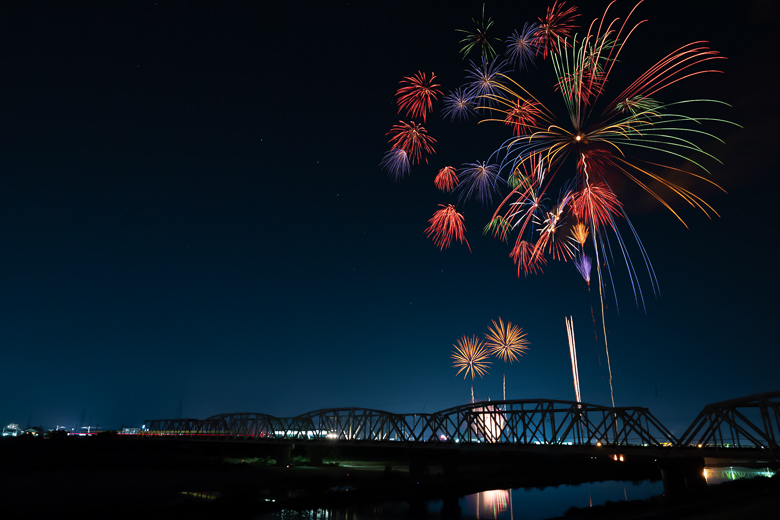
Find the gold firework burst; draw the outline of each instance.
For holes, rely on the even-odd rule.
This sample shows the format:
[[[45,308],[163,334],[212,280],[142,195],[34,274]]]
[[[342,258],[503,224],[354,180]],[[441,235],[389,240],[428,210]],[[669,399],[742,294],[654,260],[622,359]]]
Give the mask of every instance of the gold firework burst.
[[[582,223],[578,222],[571,230],[572,237],[583,247],[588,237],[589,232],[588,228]]]
[[[528,349],[529,342],[522,328],[514,325],[509,321],[505,324],[499,316],[498,325],[494,319],[492,322],[492,327],[488,325],[488,333],[485,334],[485,343],[487,350],[490,355],[494,355],[504,361],[511,363],[518,360],[518,356],[522,356]]]
[[[481,340],[474,336],[470,337],[464,336],[459,338],[454,346],[455,350],[451,356],[454,361],[453,366],[459,369],[456,376],[464,371],[464,379],[470,374],[473,380],[477,375],[482,377],[488,373],[488,369],[491,363],[488,359],[490,354]]]

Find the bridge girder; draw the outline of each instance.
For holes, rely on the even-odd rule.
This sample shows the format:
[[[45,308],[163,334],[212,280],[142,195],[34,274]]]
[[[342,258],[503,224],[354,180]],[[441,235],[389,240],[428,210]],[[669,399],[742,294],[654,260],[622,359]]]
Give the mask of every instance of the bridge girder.
[[[577,402],[542,399],[471,403],[433,413],[398,414],[379,410],[360,408],[321,409],[290,418],[281,418],[259,413],[237,413],[216,415],[203,420],[189,419],[147,421],[141,435],[181,436],[236,440],[308,440],[326,438],[345,441],[400,442],[410,443],[433,442],[568,445],[645,445],[658,447],[677,444],[676,439],[647,409],[633,407],[613,408]]]
[[[684,446],[755,448],[768,450],[775,453],[780,451],[778,444],[780,437],[780,391],[751,395],[706,405],[681,437],[679,445]]]

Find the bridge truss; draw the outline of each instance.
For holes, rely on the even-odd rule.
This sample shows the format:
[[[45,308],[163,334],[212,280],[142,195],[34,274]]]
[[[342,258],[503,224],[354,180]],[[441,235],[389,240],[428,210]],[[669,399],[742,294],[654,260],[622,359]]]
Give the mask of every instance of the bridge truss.
[[[705,406],[680,439],[680,446],[725,447],[767,449],[778,453],[778,441],[780,441],[780,392],[769,392],[710,404]]]
[[[141,436],[168,436],[243,441],[276,440],[282,441],[327,439],[351,442],[367,441],[401,443],[442,442],[477,444],[494,443],[521,445],[563,445],[674,446],[678,441],[646,408],[632,407],[613,408],[569,401],[537,399],[533,400],[514,400],[472,403],[432,413],[397,414],[378,410],[358,408],[323,409],[288,418],[280,418],[258,413],[219,414],[205,419],[169,419],[146,421],[141,431]]]

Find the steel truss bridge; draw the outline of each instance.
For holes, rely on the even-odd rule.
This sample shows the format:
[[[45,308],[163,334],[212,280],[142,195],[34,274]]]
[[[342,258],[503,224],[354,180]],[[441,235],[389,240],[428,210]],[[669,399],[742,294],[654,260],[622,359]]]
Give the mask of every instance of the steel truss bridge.
[[[744,397],[707,405],[678,440],[646,407],[609,407],[577,402],[543,399],[478,402],[431,413],[401,414],[362,408],[323,409],[288,418],[282,418],[260,413],[240,413],[220,414],[204,419],[163,419],[146,421],[139,435],[147,437],[166,437],[229,441],[326,442],[351,443],[372,442],[395,443],[409,445],[451,443],[466,445],[493,444],[520,446],[605,446],[668,448],[686,448],[693,447],[713,449],[736,448],[758,450],[772,459],[777,455],[780,436],[780,391]]]

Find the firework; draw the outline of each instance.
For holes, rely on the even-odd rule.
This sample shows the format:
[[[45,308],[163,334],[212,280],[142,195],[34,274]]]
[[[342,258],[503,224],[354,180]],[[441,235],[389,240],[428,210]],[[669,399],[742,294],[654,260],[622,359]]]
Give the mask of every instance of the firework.
[[[586,254],[582,253],[574,258],[573,262],[577,270],[581,275],[586,282],[589,288],[590,282],[592,259]]]
[[[525,276],[543,272],[542,268],[547,262],[542,250],[524,240],[520,240],[514,246],[509,255],[517,266],[518,278],[522,269]]]
[[[499,316],[498,323],[492,319],[492,327],[488,325],[488,331],[485,335],[485,345],[491,355],[494,355],[503,361],[511,363],[518,360],[518,356],[522,356],[528,349],[529,342],[522,328],[509,322],[505,324]]]
[[[488,331],[485,335],[485,345],[491,355],[494,355],[505,362],[513,363],[528,350],[529,341],[527,340],[526,335],[521,328],[509,322],[505,324],[499,316],[498,323],[492,319],[492,327],[488,325]],[[503,399],[506,400],[506,375],[504,372],[503,377]]]
[[[583,248],[587,240],[589,234],[589,230],[587,226],[580,222],[578,222],[572,229],[571,234],[573,239],[579,243]]]
[[[629,229],[635,240],[655,293],[658,284],[649,259],[614,188],[625,184],[614,179],[621,176],[645,191],[682,220],[665,196],[677,196],[710,215],[715,211],[692,191],[668,179],[666,173],[684,171],[663,162],[663,158],[684,159],[694,168],[702,168],[696,156],[712,157],[696,143],[713,135],[703,130],[704,125],[726,121],[681,113],[697,104],[718,103],[710,100],[661,101],[664,89],[686,78],[715,71],[708,66],[722,57],[701,42],[685,45],[667,55],[609,99],[612,71],[626,59],[624,47],[643,21],[636,22],[633,15],[641,1],[623,18],[597,17],[582,33],[573,36],[579,14],[575,8],[556,0],[537,24],[527,24],[507,40],[507,61],[492,58],[486,51],[466,72],[466,84],[445,96],[444,116],[452,121],[480,113],[483,121],[496,121],[511,129],[511,136],[498,146],[488,161],[466,164],[458,171],[456,188],[451,171],[443,169],[435,182],[440,189],[457,191],[460,202],[476,199],[484,206],[490,204],[506,185],[510,190],[494,211],[485,231],[513,245],[510,255],[518,267],[518,274],[539,272],[549,258],[566,261],[583,248],[589,234],[601,280],[601,265],[607,269],[614,288],[613,264],[622,257],[637,303],[644,303],[637,272],[620,229]],[[550,60],[554,74],[550,92],[558,92],[563,108],[552,110],[509,75],[510,65],[523,69],[535,52]],[[405,150],[410,164],[420,163],[424,154],[433,153],[433,141],[419,124],[401,122],[391,130],[393,147]],[[462,43],[466,54],[478,45],[483,48],[494,22],[483,15],[481,22],[474,20],[479,30]],[[413,83],[433,82],[423,75],[408,79],[411,93]],[[403,163],[396,167],[386,166],[398,176],[404,174]],[[556,203],[549,200],[555,190],[563,194]],[[698,173],[686,172],[694,179],[710,182]],[[661,160],[647,162],[651,154],[659,155]],[[631,152],[643,152],[640,160]]]
[[[460,202],[476,199],[485,207],[507,186],[484,231],[508,243],[519,275],[540,272],[548,259],[573,262],[588,283],[595,263],[594,279],[598,282],[602,324],[613,407],[614,396],[605,317],[605,280],[609,280],[617,304],[614,269],[626,272],[636,304],[644,306],[643,276],[628,251],[638,251],[654,294],[658,292],[658,282],[649,257],[631,221],[621,191],[633,188],[649,195],[685,225],[683,218],[672,206],[679,199],[710,216],[718,213],[688,186],[690,180],[718,186],[707,178],[706,160],[718,160],[703,148],[706,140],[722,141],[709,131],[710,126],[731,123],[697,111],[726,104],[710,99],[669,99],[671,86],[693,77],[720,72],[713,67],[722,57],[702,40],[676,48],[623,86],[616,70],[624,63],[636,64],[626,47],[644,21],[634,15],[643,0],[639,0],[626,16],[611,17],[612,1],[603,15],[575,34],[578,11],[559,0],[555,0],[530,37],[533,26],[526,25],[507,40],[507,61],[492,59],[485,49],[478,63],[471,62],[464,85],[447,105],[446,117],[462,120],[476,111],[484,122],[499,123],[507,135],[487,161],[464,165],[458,173],[459,184],[456,188]],[[530,49],[548,61],[553,73],[548,90],[559,103],[557,108],[510,76],[509,68],[523,69],[530,62]],[[464,55],[484,42],[492,21],[485,23],[483,5],[483,39],[472,38],[463,49]],[[414,163],[420,157],[399,140],[393,146],[405,149]],[[622,234],[634,239],[636,247],[628,245]],[[431,232],[429,236],[441,242],[441,234]]]
[[[436,76],[432,72],[430,78],[427,78],[426,74],[418,71],[417,74],[411,77],[406,77],[400,82],[403,86],[398,89],[396,93],[398,97],[398,113],[405,109],[407,115],[412,118],[421,117],[425,123],[427,115],[432,109],[432,103],[443,93],[437,88],[442,85],[432,83]]]
[[[444,192],[451,192],[458,184],[458,179],[455,168],[451,166],[446,166],[440,170],[434,180],[434,183],[438,189]]]
[[[536,221],[540,228],[539,232],[540,236],[535,247],[549,254],[555,259],[565,261],[573,257],[575,251],[575,247],[571,236],[567,236],[563,230],[565,225],[564,214],[565,208],[571,199],[571,194],[567,193],[558,204],[545,213],[543,221]]]
[[[656,111],[662,107],[662,105],[659,101],[637,95],[632,98],[621,101],[616,104],[616,109],[621,112],[630,114],[636,116],[641,113],[646,115],[648,117],[658,117],[661,115]]]
[[[565,320],[569,345],[570,355],[572,367],[575,395],[577,402],[581,402],[581,397],[579,380],[577,356],[576,351],[576,347],[573,326],[573,317],[567,317]]]
[[[393,125],[390,131],[386,134],[391,136],[389,142],[393,144],[392,148],[396,149],[400,148],[407,153],[410,164],[414,164],[419,163],[423,153],[434,154],[433,144],[437,141],[433,137],[429,136],[423,126],[413,122],[406,123],[400,120],[397,125]]]
[[[410,169],[410,164],[407,152],[399,148],[388,150],[379,166],[388,173],[394,180],[399,180],[409,173]]]
[[[476,108],[491,106],[495,106],[494,97],[499,95],[503,89],[501,81],[504,77],[507,66],[507,62],[503,60],[487,60],[484,56],[478,64],[470,63],[471,67],[467,77],[471,81],[466,85],[468,94],[477,104]]]
[[[572,206],[571,210],[574,216],[582,222],[588,224],[592,223],[598,229],[608,224],[614,231],[615,227],[614,217],[622,217],[622,205],[613,191],[608,188],[605,183],[592,183],[585,186],[583,189],[572,194]]]
[[[430,226],[425,231],[426,236],[432,239],[437,247],[441,250],[448,248],[451,244],[453,239],[457,239],[461,244],[465,242],[470,251],[470,246],[465,237],[466,230],[463,215],[457,212],[454,206],[450,205],[439,205],[442,209],[435,211],[429,222]]]
[[[678,158],[685,157],[695,168],[701,165],[687,153],[696,153],[711,157],[687,136],[715,137],[700,128],[706,123],[726,121],[680,114],[678,110],[706,100],[663,103],[654,98],[665,88],[685,78],[713,71],[703,66],[721,57],[702,43],[686,45],[665,57],[600,109],[596,108],[607,94],[606,85],[626,42],[640,23],[631,26],[627,18],[623,22],[595,20],[583,37],[565,39],[566,45],[548,48],[557,80],[552,86],[560,92],[569,121],[560,120],[533,95],[502,73],[493,79],[498,86],[490,96],[494,106],[483,105],[483,111],[490,114],[484,120],[511,124],[514,134],[497,149],[499,178],[506,178],[512,190],[496,209],[492,219],[501,216],[518,235],[511,256],[518,265],[518,273],[531,271],[539,252],[558,260],[571,259],[575,249],[575,240],[584,246],[584,235],[563,237],[567,215],[589,227],[597,257],[615,258],[612,244],[616,245],[624,261],[637,302],[644,302],[636,271],[618,227],[618,221],[625,221],[637,243],[653,289],[657,291],[657,281],[648,257],[609,179],[622,175],[647,192],[683,222],[655,186],[659,186],[708,214],[714,212],[708,204],[689,190],[665,178],[660,172],[681,170],[660,162],[650,163],[632,160],[632,150]],[[563,39],[575,11],[558,2],[548,12],[547,31],[559,30]],[[568,205],[547,206],[544,196],[552,190],[554,181],[560,182],[570,197]],[[535,107],[534,117],[517,117],[515,111],[524,105]],[[571,156],[576,160],[571,176],[564,173],[565,160]],[[712,183],[697,173],[685,172],[697,179]],[[536,170],[553,171],[552,175],[535,175]],[[612,281],[612,264],[605,263]],[[615,235],[614,243],[608,238],[607,232]]]
[[[544,18],[539,17],[539,23],[538,28],[534,36],[534,41],[545,60],[549,53],[557,51],[559,41],[569,36],[573,30],[577,28],[573,21],[580,15],[576,13],[576,7],[571,7],[565,10],[565,2],[560,3],[556,0],[552,6],[548,8]]]
[[[498,405],[482,405],[484,406],[474,407],[471,409],[474,419],[470,427],[486,442],[494,443],[499,441],[507,422],[504,412]],[[474,401],[472,395],[472,403]]]
[[[443,98],[444,108],[441,115],[452,122],[459,120],[467,120],[475,115],[475,106],[474,99],[467,91],[465,87],[460,87]]]
[[[536,128],[537,119],[542,115],[537,102],[525,99],[517,99],[506,109],[504,121],[506,125],[512,126],[514,135],[528,134],[532,128]]]
[[[485,19],[485,5],[483,2],[481,20],[478,21],[472,17],[472,21],[476,27],[473,31],[459,29],[455,31],[465,34],[464,38],[459,41],[464,44],[460,51],[464,59],[475,47],[479,47],[481,53],[484,58],[490,59],[494,58],[497,54],[490,41],[495,39],[488,36],[488,32],[494,23],[491,18]]]
[[[474,196],[484,204],[492,202],[492,198],[498,191],[499,185],[498,166],[494,164],[489,164],[486,162],[464,164],[458,176],[459,184],[458,189],[461,193],[461,199],[469,200]]]
[[[463,372],[465,378],[470,375],[473,381],[476,376],[483,377],[487,375],[489,367],[492,363],[489,360],[489,354],[482,341],[476,336],[464,336],[459,338],[454,346],[455,350],[450,357],[453,359],[453,366],[458,369],[456,376]]]
[[[539,27],[535,24],[530,24],[526,23],[521,31],[515,30],[506,42],[507,47],[506,54],[509,61],[519,70],[524,70],[530,64],[534,64],[534,57],[538,50],[535,36]]]

